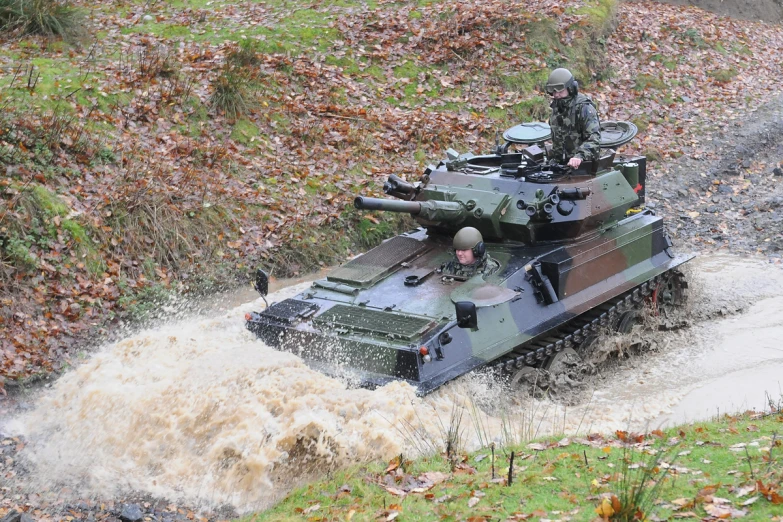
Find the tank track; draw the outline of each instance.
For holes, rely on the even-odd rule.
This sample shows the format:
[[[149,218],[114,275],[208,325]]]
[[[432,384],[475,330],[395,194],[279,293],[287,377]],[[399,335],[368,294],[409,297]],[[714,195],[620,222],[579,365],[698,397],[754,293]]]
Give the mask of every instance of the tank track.
[[[641,307],[646,299],[652,298],[661,283],[673,277],[681,288],[687,288],[687,284],[684,280],[684,276],[679,270],[670,270],[656,276],[623,294],[577,317],[565,324],[518,347],[489,364],[490,368],[500,371],[512,373],[527,366],[539,367],[553,355],[567,348],[577,349],[584,340],[606,328],[612,327],[624,313]]]

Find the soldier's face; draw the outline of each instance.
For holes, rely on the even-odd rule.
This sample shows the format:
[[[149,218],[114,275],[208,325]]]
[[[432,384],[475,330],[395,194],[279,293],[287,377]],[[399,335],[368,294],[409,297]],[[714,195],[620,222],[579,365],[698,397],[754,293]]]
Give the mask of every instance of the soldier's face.
[[[472,250],[455,250],[455,252],[457,259],[460,264],[467,265],[473,264],[475,261],[475,257]]]
[[[559,91],[555,91],[551,96],[555,99],[562,99],[567,97],[568,95],[568,91],[567,89],[563,89]]]

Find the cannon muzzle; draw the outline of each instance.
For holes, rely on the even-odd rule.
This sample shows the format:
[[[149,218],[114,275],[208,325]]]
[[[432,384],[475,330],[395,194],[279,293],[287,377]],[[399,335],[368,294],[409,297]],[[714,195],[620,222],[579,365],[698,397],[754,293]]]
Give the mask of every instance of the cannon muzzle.
[[[409,213],[419,217],[424,220],[436,222],[447,222],[458,223],[464,220],[467,215],[467,210],[464,205],[459,202],[451,201],[439,201],[429,200],[420,202],[416,201],[399,201],[359,196],[354,199],[354,205],[356,209],[371,210],[378,210],[405,213]]]
[[[410,213],[415,215],[419,213],[421,209],[421,202],[391,200],[359,196],[354,199],[354,205],[356,209],[371,210],[379,210],[406,213]]]

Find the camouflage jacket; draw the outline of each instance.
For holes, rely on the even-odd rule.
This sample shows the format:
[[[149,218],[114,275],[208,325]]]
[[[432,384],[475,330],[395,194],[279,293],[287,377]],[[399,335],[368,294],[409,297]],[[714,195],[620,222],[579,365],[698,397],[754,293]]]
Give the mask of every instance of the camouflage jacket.
[[[464,265],[455,260],[450,261],[441,266],[440,271],[444,277],[455,276],[461,278],[469,278],[480,273],[486,276],[490,275],[497,271],[500,266],[499,262],[493,259],[488,254],[483,257],[481,261],[470,265]]]
[[[551,157],[559,163],[564,163],[573,156],[586,160],[597,160],[600,155],[600,130],[599,121],[596,109],[592,101],[586,95],[578,94],[564,99],[554,100],[551,104],[552,112],[549,122],[552,132],[553,149]]]

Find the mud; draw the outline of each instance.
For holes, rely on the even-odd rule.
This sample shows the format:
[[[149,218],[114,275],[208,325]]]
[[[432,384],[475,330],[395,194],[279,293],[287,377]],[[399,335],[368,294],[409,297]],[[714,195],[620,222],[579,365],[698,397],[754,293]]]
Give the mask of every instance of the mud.
[[[661,0],[662,2],[677,5],[688,5],[697,7],[720,15],[747,20],[757,20],[772,23],[780,23],[783,19],[783,4],[778,0],[754,0],[750,1],[744,0]]]
[[[676,161],[661,166],[653,165],[649,182],[649,203],[668,219],[667,225],[680,247],[693,248],[703,251],[763,255],[772,263],[780,264],[783,257],[783,96],[778,96],[751,114],[701,140]]]

